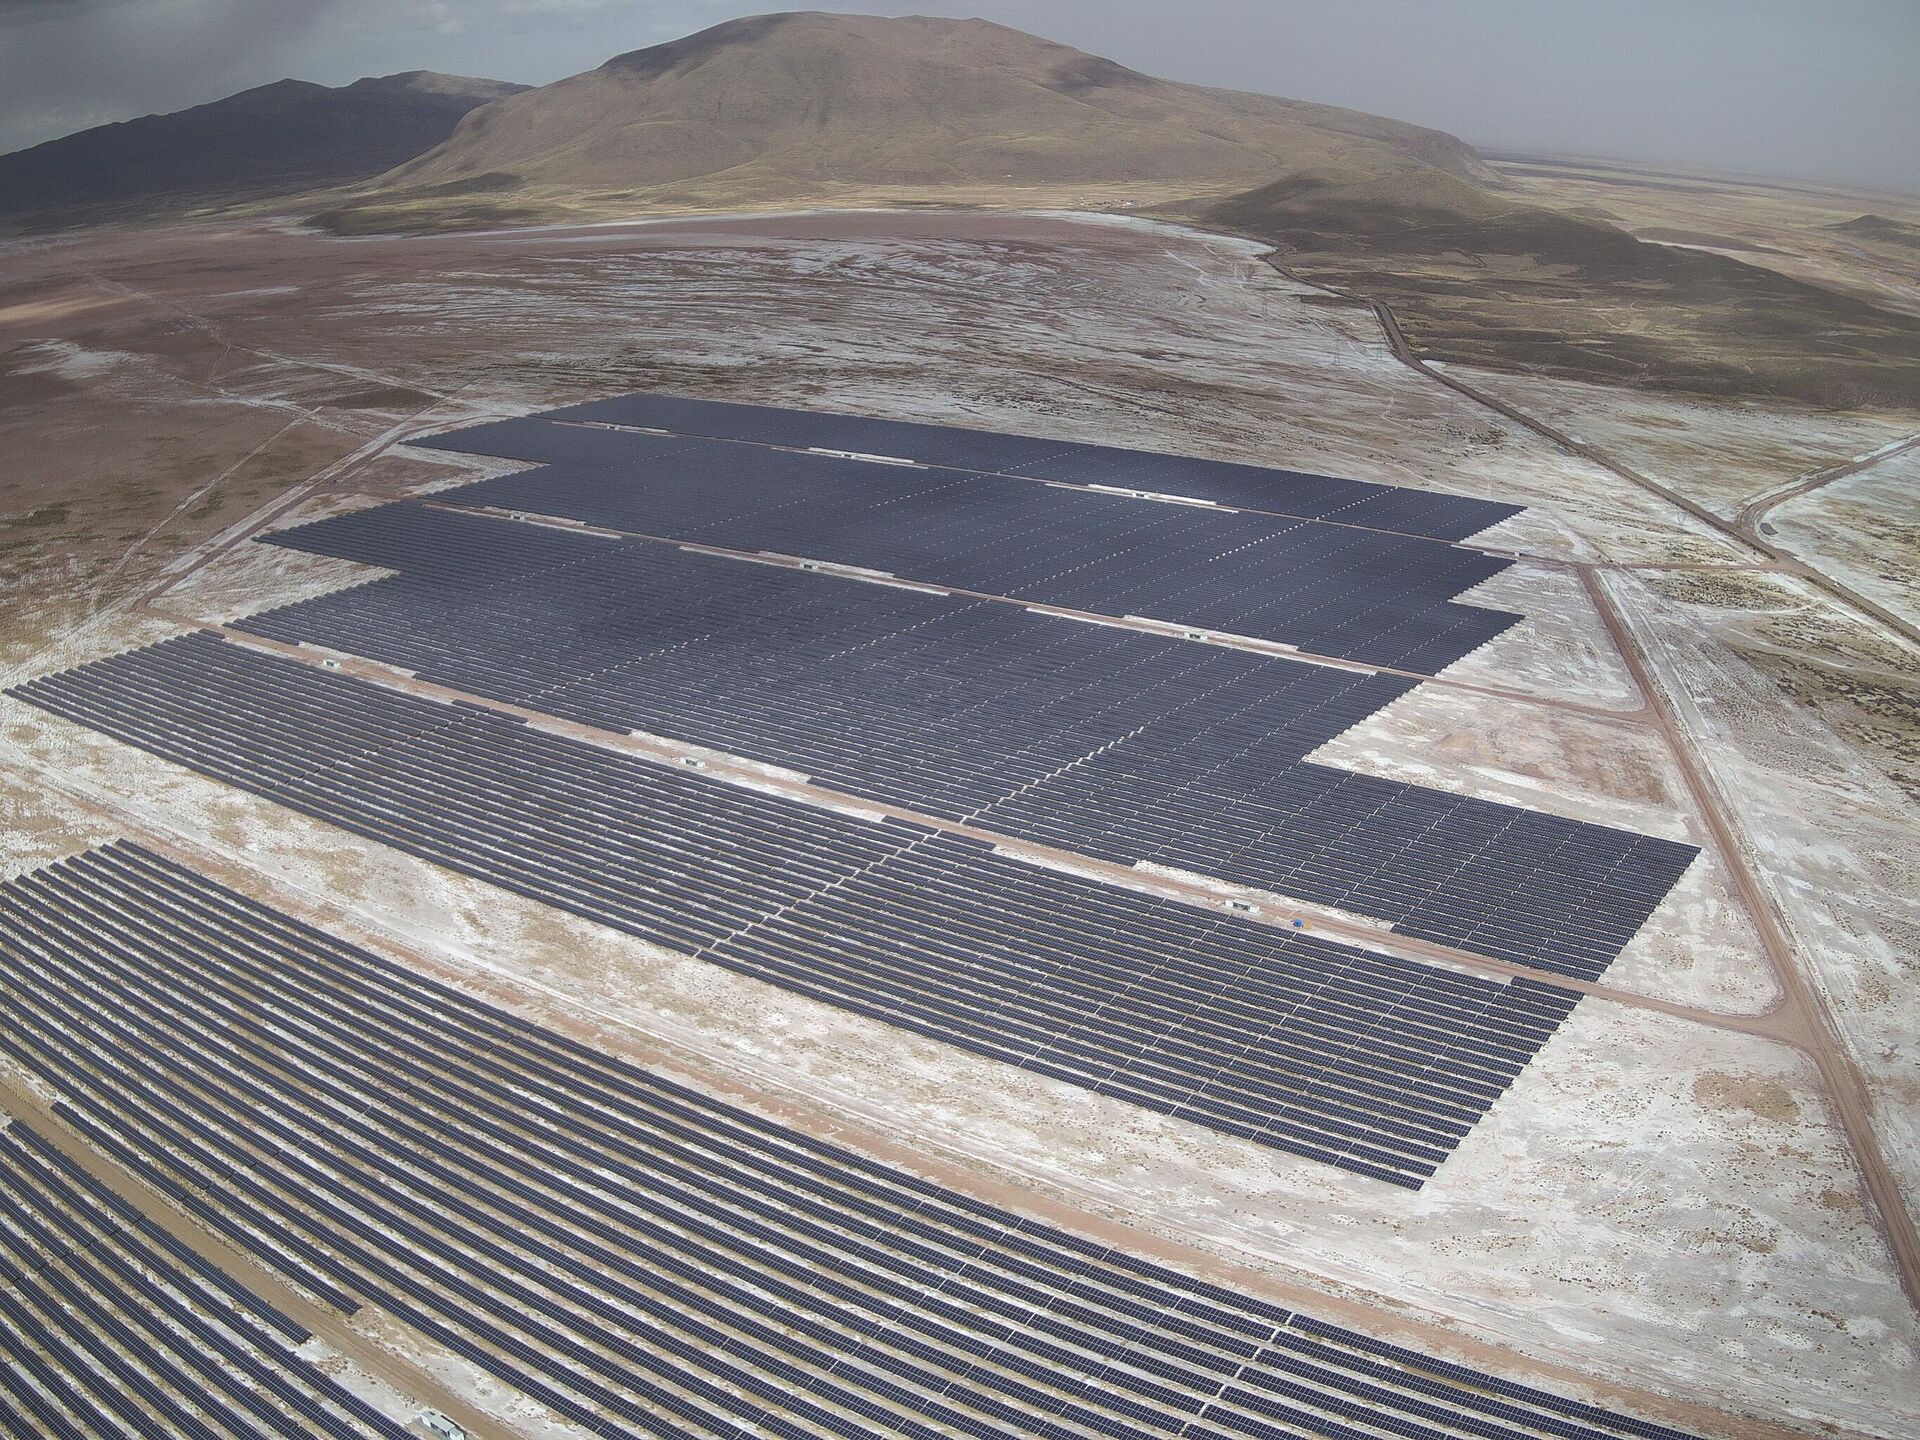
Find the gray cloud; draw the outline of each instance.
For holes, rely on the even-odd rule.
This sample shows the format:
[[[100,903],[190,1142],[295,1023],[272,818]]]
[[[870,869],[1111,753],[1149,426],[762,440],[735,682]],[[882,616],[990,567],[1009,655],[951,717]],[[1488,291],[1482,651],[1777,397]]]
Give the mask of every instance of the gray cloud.
[[[1,13],[6,22],[0,57],[0,142],[10,148],[68,130],[204,102],[278,77],[299,66],[316,26],[338,7],[325,0],[28,0],[12,0]]]
[[[0,0],[0,26],[71,14],[112,4],[126,3],[126,0]]]
[[[836,8],[874,13],[977,15],[1059,39],[1158,75],[1352,106],[1451,130],[1484,147],[1605,155],[1667,164],[1820,178],[1920,193],[1920,111],[1912,78],[1920,68],[1920,5],[1911,0],[1182,0],[917,0],[840,0]],[[597,64],[611,55],[770,6],[733,0],[0,0],[0,149],[14,148],[94,123],[202,102],[289,75],[332,83],[421,67],[539,84]]]

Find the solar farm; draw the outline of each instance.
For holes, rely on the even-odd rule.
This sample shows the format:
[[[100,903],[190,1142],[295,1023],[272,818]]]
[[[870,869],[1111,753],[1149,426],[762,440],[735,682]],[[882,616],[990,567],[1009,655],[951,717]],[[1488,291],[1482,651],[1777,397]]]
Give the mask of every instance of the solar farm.
[[[976,1089],[1018,1085],[1232,1152],[1236,1164],[1397,1214],[1488,1154],[1474,1145],[1562,1032],[1707,861],[1690,841],[1381,773],[1321,753],[1436,686],[1483,646],[1526,641],[1530,615],[1473,597],[1516,563],[1488,534],[1521,510],[1492,500],[1083,443],[640,393],[416,439],[472,474],[237,535],[231,557],[321,567],[320,593],[197,624],[14,684],[7,695],[60,732],[193,778],[217,804],[295,817],[377,865],[406,864],[693,976],[967,1070]],[[1255,1273],[968,1185],[628,1055],[509,977],[511,945],[427,965],[355,905],[236,884],[233,846],[135,826],[0,883],[0,1110],[0,1430],[65,1435],[1117,1436],[1675,1440],[1692,1431],[1573,1375],[1516,1374],[1431,1328],[1414,1336],[1329,1287],[1284,1300]]]
[[[376,1304],[590,1433],[974,1436],[1456,1434],[1668,1440],[1675,1432],[1427,1358],[1025,1221],[662,1082],[275,914],[132,845],[93,851],[10,886],[5,994],[21,1024],[5,1044],[11,1058],[61,1091],[60,1115],[105,1153],[167,1194],[192,1200],[195,1214],[307,1294],[347,1315]],[[143,1301],[96,1272],[90,1259],[19,1265],[41,1278],[0,1406],[66,1406],[110,1434],[123,1375],[98,1374],[59,1326],[63,1290],[137,1313]],[[242,1394],[284,1434],[397,1434],[311,1376],[312,1393]],[[189,1346],[246,1305],[253,1330],[298,1331],[223,1276],[202,1273],[203,1290],[167,1318]],[[44,1225],[109,1202],[58,1190],[22,1223],[21,1245],[46,1244]],[[170,1379],[168,1350],[133,1337],[125,1378]],[[33,1135],[8,1133],[4,1160],[60,1168]],[[187,1403],[215,1411],[211,1386],[186,1381]]]

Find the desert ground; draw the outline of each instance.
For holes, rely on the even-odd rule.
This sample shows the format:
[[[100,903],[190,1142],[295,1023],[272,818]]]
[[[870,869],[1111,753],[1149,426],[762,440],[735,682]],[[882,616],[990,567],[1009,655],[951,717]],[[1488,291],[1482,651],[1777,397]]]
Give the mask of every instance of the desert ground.
[[[1910,197],[1747,176],[1735,178],[1685,171],[1646,172],[1627,165],[1593,160],[1515,156],[1495,161],[1496,168],[1526,192],[1606,218],[1645,238],[1753,259],[1783,273],[1861,294],[1881,304],[1913,312],[1920,302],[1912,261],[1913,243],[1906,231],[1920,220],[1920,206]],[[1859,225],[1864,215],[1892,224]]]
[[[420,492],[503,467],[405,444],[453,424],[638,389],[847,410],[1215,456],[1512,500],[1530,509],[1475,541],[1522,562],[1466,599],[1523,612],[1527,622],[1326,747],[1317,760],[1694,842],[1704,859],[1437,1178],[1414,1196],[998,1066],[577,922],[229,790],[4,699],[6,875],[127,833],[170,845],[243,888],[709,1088],[991,1196],[1287,1293],[1315,1292],[1447,1353],[1488,1356],[1711,1434],[1920,1433],[1914,1220],[1893,1192],[1920,1193],[1914,819],[1920,796],[1920,685],[1911,638],[1820,587],[1822,573],[1911,616],[1915,415],[1826,413],[1475,371],[1466,378],[1591,448],[1578,454],[1397,359],[1372,313],[1285,278],[1256,244],[1114,215],[876,212],[722,218],[348,241],[262,221],[160,225],[9,244],[0,291],[0,664],[10,681],[355,582],[366,569],[243,543],[261,525]],[[1888,458],[1765,510],[1785,561],[1753,550],[1734,521],[1804,476],[1884,450]],[[1395,948],[1376,921],[1326,913],[1326,933]],[[1592,453],[1646,472],[1661,488],[1634,486]]]

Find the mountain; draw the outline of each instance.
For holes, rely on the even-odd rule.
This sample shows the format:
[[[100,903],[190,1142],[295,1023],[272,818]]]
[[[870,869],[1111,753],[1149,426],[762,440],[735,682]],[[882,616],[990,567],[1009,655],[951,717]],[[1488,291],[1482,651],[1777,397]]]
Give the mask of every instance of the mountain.
[[[1444,133],[1339,108],[1156,79],[1078,50],[982,20],[871,17],[805,12],[736,19],[679,40],[615,57],[600,67],[506,100],[468,116],[445,142],[394,170],[330,220],[338,229],[455,221],[472,194],[580,208],[707,207],[897,197],[947,201],[985,192],[1069,196],[1094,188],[1166,198],[1245,188],[1291,172],[1365,178],[1433,171],[1485,186],[1502,183],[1468,145]]]
[[[329,87],[290,78],[183,111],[97,127],[0,157],[0,218],[48,223],[150,212],[200,203],[287,193],[374,176],[442,142],[474,107],[520,92],[525,86],[417,71]]]

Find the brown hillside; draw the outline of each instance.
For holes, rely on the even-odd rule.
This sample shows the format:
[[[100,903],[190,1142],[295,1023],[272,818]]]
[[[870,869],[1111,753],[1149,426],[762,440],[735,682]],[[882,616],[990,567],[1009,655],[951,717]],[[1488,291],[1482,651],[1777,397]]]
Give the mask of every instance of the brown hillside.
[[[1715,396],[1773,396],[1837,407],[1887,406],[1920,410],[1920,320],[1732,257],[1643,241],[1607,223],[1496,194],[1449,175],[1430,171],[1349,183],[1324,177],[1296,177],[1234,196],[1178,208],[1181,215],[1274,243],[1277,262],[1298,277],[1392,305],[1411,344],[1432,358],[1496,369],[1649,385]]]
[[[1920,250],[1920,225],[1904,222],[1873,213],[1866,213],[1848,221],[1835,223],[1826,228],[1852,237],[1881,242],[1906,249]]]
[[[1704,394],[1789,396],[1834,405],[1920,405],[1920,322],[1725,256],[1647,243],[1600,219],[1529,203],[1453,136],[1352,111],[1155,79],[1096,56],[984,21],[847,16],[808,12],[736,20],[473,111],[440,146],[384,175],[319,221],[341,232],[465,227],[663,211],[858,204],[1047,204],[1078,208],[1138,207],[1271,241],[1297,275],[1393,305],[1412,341],[1434,356],[1497,368],[1682,388]]]
[[[1165,198],[1238,189],[1300,171],[1364,178],[1433,170],[1485,184],[1500,183],[1469,146],[1447,134],[1338,108],[1158,80],[1092,55],[985,21],[795,13],[735,20],[677,41],[617,57],[597,69],[487,107],[467,118],[444,144],[381,178],[366,201],[333,222],[355,228],[433,218],[478,184],[494,205],[541,197],[556,203],[692,206],[779,204],[905,187],[936,201],[964,188],[1149,187]]]
[[[1526,254],[1592,268],[1630,266],[1649,247],[1604,221],[1536,205],[1436,170],[1377,177],[1299,175],[1204,206],[1206,219],[1252,234],[1283,239],[1291,250],[1362,247],[1378,253],[1434,254],[1454,249],[1472,253]]]

